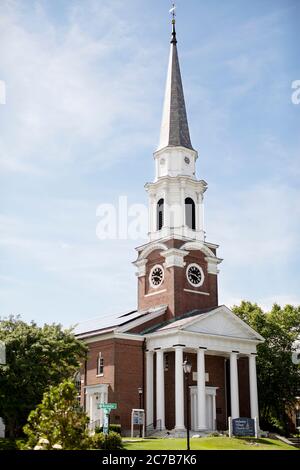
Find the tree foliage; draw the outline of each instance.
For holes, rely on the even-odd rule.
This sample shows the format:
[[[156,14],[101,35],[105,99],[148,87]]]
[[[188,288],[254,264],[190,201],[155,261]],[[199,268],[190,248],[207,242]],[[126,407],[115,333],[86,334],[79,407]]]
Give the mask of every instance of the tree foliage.
[[[28,423],[24,427],[24,432],[28,438],[26,447],[30,449],[43,449],[47,450],[58,449],[67,450],[86,449],[90,447],[90,440],[87,430],[87,425],[89,420],[86,414],[79,405],[77,399],[77,391],[73,382],[66,380],[59,385],[50,387],[49,391],[45,392],[41,403],[29,414]]]
[[[12,317],[0,321],[0,340],[4,341],[6,345],[7,364],[0,367],[0,416],[4,419],[10,438],[20,435],[23,426],[26,422],[28,415],[41,401],[44,392],[52,385],[57,385],[65,379],[70,378],[78,369],[81,358],[85,355],[86,347],[74,337],[71,330],[64,330],[61,325],[52,324],[40,327],[34,322],[27,324],[18,317]]]
[[[293,406],[295,402],[295,397],[299,395],[300,385],[300,366],[292,362],[292,354],[295,349],[295,342],[300,336],[300,307],[294,307],[288,304],[283,308],[275,304],[270,312],[264,312],[258,305],[243,301],[240,306],[234,306],[232,310],[243,320],[264,337],[265,343],[258,345],[257,368],[257,373],[261,421],[262,425],[269,426],[277,422],[283,431],[287,431],[288,423],[288,412]]]

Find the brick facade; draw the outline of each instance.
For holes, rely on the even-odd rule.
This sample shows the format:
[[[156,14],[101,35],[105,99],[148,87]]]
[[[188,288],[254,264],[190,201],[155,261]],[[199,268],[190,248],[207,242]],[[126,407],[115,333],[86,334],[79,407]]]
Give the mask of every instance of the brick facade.
[[[144,343],[139,341],[114,339],[94,342],[90,345],[87,363],[86,383],[82,387],[82,398],[85,385],[108,384],[108,402],[116,402],[118,406],[117,410],[111,412],[111,423],[121,424],[123,434],[128,434],[131,424],[131,410],[139,407],[139,399],[138,388],[143,387],[142,407],[145,407],[145,397],[146,393],[145,372]],[[205,386],[217,387],[216,402],[216,425],[218,430],[224,430],[228,428],[227,421],[230,410],[230,396],[227,392],[226,383],[230,383],[228,368],[226,372],[226,358],[221,356],[205,355],[205,370],[210,377]],[[173,429],[175,425],[175,353],[171,351],[165,353],[165,370],[164,374],[165,380],[165,417],[167,429]],[[240,412],[240,416],[250,416],[249,393],[249,371],[247,358],[239,358],[238,363]],[[100,378],[96,373],[97,356],[100,351],[104,360],[104,374]],[[197,372],[197,354],[188,353],[183,355],[192,363],[192,372]],[[154,422],[156,422],[156,362],[154,356]],[[189,380],[189,386],[197,385],[191,373]],[[82,378],[84,381],[84,371],[82,371]],[[183,400],[186,404],[186,394]],[[186,421],[186,408],[185,410],[185,423]]]
[[[150,283],[149,276],[152,268],[157,264],[164,265],[165,259],[161,254],[162,250],[153,250],[147,258],[146,275],[138,278],[138,308],[141,310],[164,304],[168,306],[166,317],[170,319],[176,316],[180,316],[185,313],[197,309],[203,309],[216,307],[218,303],[217,275],[208,273],[207,261],[205,260],[206,256],[202,251],[192,251],[185,256],[184,260],[186,264],[185,267],[180,267],[174,266],[164,269],[164,279],[159,288],[153,288]],[[196,263],[203,269],[204,277],[204,283],[199,287],[193,287],[188,281],[186,275],[186,267],[191,263]],[[182,240],[171,239],[164,243],[169,248],[175,248],[179,249],[183,244]]]

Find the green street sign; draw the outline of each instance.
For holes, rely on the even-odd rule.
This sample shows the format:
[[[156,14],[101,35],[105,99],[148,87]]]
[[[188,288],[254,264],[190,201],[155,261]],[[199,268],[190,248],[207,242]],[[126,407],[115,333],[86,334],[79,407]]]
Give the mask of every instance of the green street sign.
[[[112,410],[117,409],[117,403],[101,403],[97,405],[98,409],[103,409],[107,412],[110,412]]]

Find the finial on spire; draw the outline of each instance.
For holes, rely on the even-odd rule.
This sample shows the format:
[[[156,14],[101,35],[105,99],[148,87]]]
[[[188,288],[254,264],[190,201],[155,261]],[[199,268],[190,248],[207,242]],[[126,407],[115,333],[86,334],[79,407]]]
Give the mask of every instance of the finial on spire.
[[[176,45],[177,43],[176,32],[175,27],[176,19],[175,21],[176,15],[176,6],[174,2],[172,6],[172,7],[169,11],[172,15],[172,37],[171,44],[172,44]]]

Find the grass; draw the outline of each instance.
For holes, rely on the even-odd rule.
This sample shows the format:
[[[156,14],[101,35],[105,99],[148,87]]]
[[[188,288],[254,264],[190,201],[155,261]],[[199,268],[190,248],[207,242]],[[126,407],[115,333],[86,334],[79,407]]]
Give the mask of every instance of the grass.
[[[286,444],[281,441],[267,438],[256,439],[252,438],[231,438],[221,436],[223,437],[212,437],[194,438],[190,440],[190,444],[191,450],[296,450],[295,448]],[[155,439],[124,439],[124,445],[127,450],[186,450],[186,439],[178,439],[174,438],[162,439]]]

